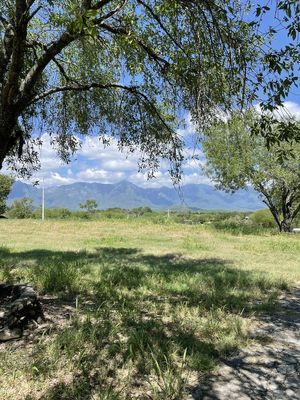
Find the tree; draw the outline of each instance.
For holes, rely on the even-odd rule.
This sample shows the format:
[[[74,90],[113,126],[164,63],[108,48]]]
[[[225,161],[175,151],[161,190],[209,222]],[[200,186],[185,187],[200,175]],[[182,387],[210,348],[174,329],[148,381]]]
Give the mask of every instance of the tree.
[[[97,209],[98,205],[96,201],[97,200],[91,199],[87,199],[85,203],[80,204],[80,208],[85,210],[90,213],[95,212]]]
[[[0,215],[2,215],[6,210],[7,209],[6,204],[6,200],[11,190],[12,185],[14,181],[15,180],[11,177],[6,175],[0,174]]]
[[[258,135],[252,135],[251,128],[255,122],[258,127],[261,116],[248,112],[243,115],[235,113],[226,121],[217,124],[206,132],[203,136],[203,149],[207,159],[205,170],[208,176],[212,178],[218,187],[226,191],[233,192],[241,188],[246,188],[249,184],[260,194],[264,202],[271,212],[280,231],[289,232],[294,219],[300,211],[300,144],[283,142],[273,145],[269,150],[265,145],[264,138]],[[278,126],[274,124],[272,128],[275,132]]]
[[[27,197],[23,197],[14,201],[10,209],[9,210],[9,216],[12,218],[22,219],[31,218],[33,217],[34,208],[33,205],[33,201],[32,199]]]
[[[235,0],[207,0],[203,1],[193,0],[71,0],[67,1],[49,0],[2,0],[0,9],[0,170],[4,161],[24,175],[32,168],[36,168],[38,159],[37,146],[41,144],[38,127],[53,134],[52,139],[60,157],[66,162],[79,145],[78,134],[98,133],[106,144],[110,136],[117,138],[121,149],[125,147],[131,151],[141,150],[140,168],[148,168],[150,176],[157,168],[161,157],[171,161],[170,171],[175,180],[180,176],[181,151],[182,143],[176,132],[180,122],[177,118],[177,111],[184,109],[191,110],[194,119],[201,125],[205,124],[214,112],[216,106],[226,108],[238,101],[239,93],[243,99],[251,93],[245,90],[245,68],[257,52],[253,45],[256,41],[255,28],[241,19],[243,9]]]

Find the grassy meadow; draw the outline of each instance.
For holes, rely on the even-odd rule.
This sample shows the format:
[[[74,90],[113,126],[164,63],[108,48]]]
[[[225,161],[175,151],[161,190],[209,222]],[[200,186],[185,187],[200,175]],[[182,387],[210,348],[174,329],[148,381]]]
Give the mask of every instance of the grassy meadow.
[[[184,399],[189,391],[198,385],[205,374],[217,367],[220,359],[242,347],[252,345],[250,329],[262,311],[272,312],[279,294],[300,279],[300,235],[279,235],[267,231],[254,234],[239,234],[205,225],[190,225],[171,222],[157,222],[139,218],[130,220],[72,221],[0,220],[0,282],[29,282],[39,291],[46,314],[53,322],[47,322],[44,329],[37,328],[30,337],[15,342],[0,344],[0,399],[91,399],[107,400],[136,399],[167,400]]]

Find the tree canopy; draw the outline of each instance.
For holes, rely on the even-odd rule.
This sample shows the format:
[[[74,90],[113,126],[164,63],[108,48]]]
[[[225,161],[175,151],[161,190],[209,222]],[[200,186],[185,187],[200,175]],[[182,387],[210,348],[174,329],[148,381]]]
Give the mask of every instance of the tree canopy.
[[[257,127],[262,116],[248,112],[243,115],[234,113],[229,120],[217,124],[206,132],[203,138],[203,148],[207,159],[206,172],[214,181],[219,189],[233,192],[241,188],[245,188],[250,185],[261,194],[263,201],[270,210],[278,226],[281,231],[290,231],[292,222],[300,210],[300,143],[291,144],[286,142],[274,145],[268,150],[262,136],[252,134],[251,127],[256,121]],[[278,125],[274,124],[271,128],[276,131]]]
[[[12,177],[6,175],[0,174],[0,215],[2,215],[6,210],[7,209],[6,204],[6,200],[11,190],[12,185],[14,181]]]
[[[69,1],[3,0],[0,7],[0,167],[4,161],[25,175],[29,166],[35,167],[38,157],[36,146],[41,144],[38,133],[42,130],[53,133],[53,143],[62,159],[66,160],[78,146],[78,135],[91,133],[98,134],[105,143],[111,135],[117,138],[120,148],[126,148],[132,151],[138,148],[141,155],[140,168],[149,168],[150,173],[156,169],[160,158],[165,158],[171,161],[170,171],[175,179],[179,176],[182,144],[176,130],[180,123],[180,111],[190,110],[195,120],[202,126],[215,111],[216,106],[225,108],[252,94],[246,91],[245,80],[245,67],[254,56],[257,37],[253,26],[244,22],[241,17],[244,9],[236,0],[208,0],[201,2],[197,0],[95,0]]]
[[[98,207],[97,201],[94,199],[88,199],[83,203],[82,203],[79,205],[81,209],[85,209],[87,212],[91,213],[96,211]]]
[[[280,105],[297,79],[295,68],[299,59],[299,47],[296,42],[299,25],[299,5],[297,0],[281,0],[276,2],[275,8],[282,26],[270,26],[269,37],[284,29],[290,41],[280,50],[267,49],[267,38],[259,32],[261,16],[270,11],[268,0],[255,7],[257,16],[253,17],[253,3],[248,1],[224,0],[80,0],[2,0],[0,7],[0,170],[4,161],[24,175],[32,168],[38,167],[37,146],[42,145],[39,132],[46,131],[52,134],[52,141],[62,159],[67,161],[80,144],[78,138],[83,134],[97,134],[106,144],[113,135],[118,141],[120,149],[140,150],[140,168],[148,168],[150,175],[157,169],[161,158],[169,159],[171,174],[175,180],[179,178],[182,155],[182,141],[176,132],[183,110],[189,110],[198,128],[202,129],[216,117],[216,110],[237,107],[258,99],[258,93],[262,87],[266,97],[262,104],[269,110]]]

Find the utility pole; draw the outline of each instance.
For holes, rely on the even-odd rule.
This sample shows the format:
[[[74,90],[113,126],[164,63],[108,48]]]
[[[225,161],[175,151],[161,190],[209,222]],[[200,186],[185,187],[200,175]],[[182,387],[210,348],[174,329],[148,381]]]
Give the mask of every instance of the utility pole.
[[[42,218],[43,222],[45,218],[45,191],[44,184],[44,180],[43,178],[42,194]]]
[[[168,209],[167,216],[168,220],[170,217],[170,210]]]

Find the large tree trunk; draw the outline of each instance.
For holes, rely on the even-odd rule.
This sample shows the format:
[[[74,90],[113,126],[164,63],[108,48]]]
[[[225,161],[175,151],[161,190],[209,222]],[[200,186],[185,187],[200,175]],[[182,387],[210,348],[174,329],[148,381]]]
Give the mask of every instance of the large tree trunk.
[[[286,219],[284,219],[281,223],[280,231],[283,232],[292,232],[292,220],[288,218]]]
[[[13,147],[15,146],[22,136],[22,134],[16,129],[17,125],[17,116],[15,116],[15,111],[13,107],[10,107],[0,110],[0,170],[2,169],[4,161],[7,156]]]
[[[23,131],[19,128],[17,122],[13,123],[6,123],[0,120],[0,170],[2,169],[5,159],[9,154],[13,148],[17,148],[17,153],[21,158],[24,141],[23,135]],[[19,144],[19,149],[18,147]]]
[[[293,218],[291,210],[291,194],[289,190],[287,190],[283,193],[282,200],[282,212],[283,218],[281,222],[281,231],[284,232],[291,232],[292,230],[292,226]]]

